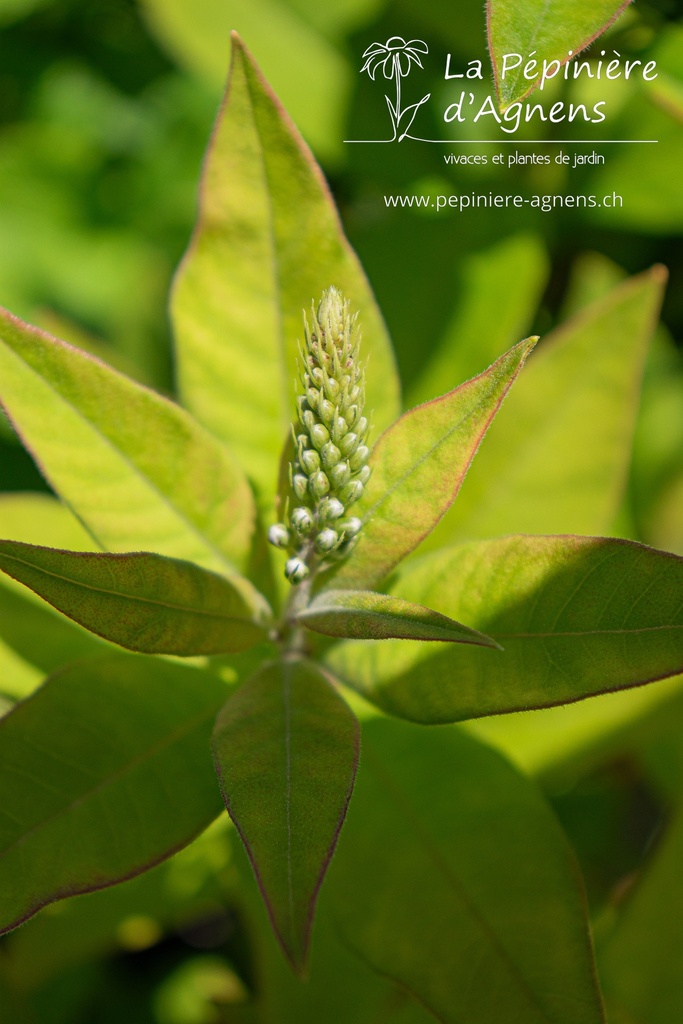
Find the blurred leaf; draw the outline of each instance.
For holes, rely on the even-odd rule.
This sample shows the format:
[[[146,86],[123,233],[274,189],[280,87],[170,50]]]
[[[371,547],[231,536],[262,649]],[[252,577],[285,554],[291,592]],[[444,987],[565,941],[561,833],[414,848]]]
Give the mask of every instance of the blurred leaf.
[[[132,650],[149,654],[200,655],[241,651],[267,640],[267,603],[247,580],[236,577],[230,580],[188,562],[148,553],[106,554],[66,551],[9,541],[0,540],[0,569],[36,592],[54,607],[98,636]]]
[[[96,547],[91,536],[67,507],[50,494],[26,493],[0,494],[0,536],[30,543],[39,541],[52,546],[80,550],[94,550]]]
[[[208,743],[213,720],[226,694],[225,685],[206,672],[157,660],[126,655],[111,655],[66,668],[0,720],[4,770],[0,783],[0,930],[9,930],[55,899],[108,886],[144,871],[191,841],[220,811],[220,797],[212,772]]]
[[[297,621],[316,632],[333,637],[375,640],[398,638],[428,641],[444,641],[476,644],[496,648],[496,643],[486,636],[425,607],[394,597],[367,591],[329,590],[314,599],[297,617]]]
[[[162,864],[119,885],[58,902],[4,939],[4,974],[18,989],[29,990],[41,987],[50,979],[73,967],[121,950],[138,951],[153,943],[170,930],[179,929],[222,910],[225,896],[220,878],[229,861],[230,850],[225,833],[230,830],[227,815],[222,816],[191,844]]]
[[[333,283],[360,313],[365,355],[370,357],[374,371],[367,387],[367,401],[381,429],[394,419],[398,409],[398,383],[386,330],[362,270],[345,239],[327,188],[313,159],[239,40],[235,37],[228,94],[214,134],[205,169],[199,223],[175,284],[173,310],[177,338],[180,391],[186,404],[209,429],[230,443],[267,504],[276,486],[277,461],[294,413],[294,382],[296,378],[297,340],[302,337],[302,313]]]
[[[557,70],[575,54],[584,49],[607,28],[625,9],[632,0],[594,0],[589,5],[583,0],[525,0],[524,4],[517,0],[487,0],[489,46],[500,107],[503,109],[524,98],[540,84],[543,62],[557,62]],[[517,53],[522,59],[512,70],[510,60],[505,71],[504,56]],[[530,57],[535,54],[537,62],[526,77],[525,67]]]
[[[532,338],[518,344],[484,372],[445,395],[415,408],[406,413],[380,437],[370,456],[372,477],[356,509],[365,522],[357,546],[350,556],[334,574],[334,585],[350,589],[375,585],[382,579],[429,534],[457,496],[464,477],[485,433],[537,339]]]
[[[394,588],[408,599],[423,603],[485,632],[504,646],[503,652],[464,644],[437,648],[409,640],[387,645],[349,641],[332,649],[325,658],[338,677],[386,711],[418,722],[437,723],[571,702],[593,695],[657,680],[683,671],[683,559],[626,541],[595,538],[517,536],[489,542],[475,542],[430,555],[399,572]]]
[[[548,268],[544,247],[539,239],[530,235],[518,235],[503,240],[487,250],[473,255],[465,262],[457,301],[452,318],[438,347],[421,375],[409,392],[410,405],[417,404],[443,392],[444,386],[468,379],[476,374],[483,363],[491,363],[529,331],[546,281]]]
[[[562,321],[576,315],[605,297],[622,282],[626,276],[626,272],[617,264],[600,252],[588,251],[579,254],[573,264],[562,308]]]
[[[553,332],[541,345],[502,409],[476,459],[457,503],[427,543],[427,549],[465,538],[484,538],[512,532],[547,533],[573,532],[586,534],[608,532],[625,490],[637,411],[637,397],[646,350],[655,326],[667,273],[659,266],[647,273],[633,278]]]
[[[551,812],[532,785],[494,753],[457,730],[422,731],[406,724],[376,720],[364,724],[362,767],[349,816],[330,875],[329,886],[344,942],[381,974],[395,980],[413,994],[444,1024],[489,1024],[502,1018],[532,1024],[599,1024],[603,1019],[594,973],[583,894],[571,851]]]
[[[214,757],[226,806],[242,838],[253,865],[275,932],[296,972],[305,970],[316,899],[345,815],[354,780],[358,756],[358,725],[352,712],[314,665],[298,659],[268,663],[230,697],[218,717],[213,739]]]
[[[286,109],[290,111],[311,143],[323,156],[334,158],[340,156],[346,98],[350,85],[350,70],[341,50],[327,37],[336,35],[342,24],[353,20],[350,2],[327,8],[299,1],[290,3],[273,0],[140,0],[151,29],[168,52],[185,67],[218,88],[225,82],[231,31],[236,28],[258,55],[263,68]],[[302,56],[293,68],[292,55]]]
[[[680,807],[651,854],[650,860],[616,912],[616,921],[612,930],[598,948],[601,979],[608,1007],[614,1014],[614,1020],[631,1024],[669,1024],[679,1018],[683,1004],[683,978],[680,967],[683,957],[683,891],[680,884],[680,869],[683,852],[683,814]]]
[[[247,482],[228,453],[181,409],[155,393],[131,381],[91,357],[27,325],[5,311],[0,311],[0,397],[14,424],[50,482],[105,547],[120,551],[144,549],[194,561],[213,569],[245,564],[253,525],[253,501]]]
[[[53,2],[53,0],[0,0],[0,25],[6,25],[29,15],[34,11]]]

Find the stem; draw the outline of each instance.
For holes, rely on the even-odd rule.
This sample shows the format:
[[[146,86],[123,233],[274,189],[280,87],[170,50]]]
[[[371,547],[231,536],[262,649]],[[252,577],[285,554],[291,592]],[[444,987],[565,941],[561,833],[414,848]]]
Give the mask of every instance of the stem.
[[[397,133],[398,131],[398,126],[401,116],[400,103],[401,105],[401,77],[398,53],[393,57],[394,63],[394,68],[396,75],[396,111]]]

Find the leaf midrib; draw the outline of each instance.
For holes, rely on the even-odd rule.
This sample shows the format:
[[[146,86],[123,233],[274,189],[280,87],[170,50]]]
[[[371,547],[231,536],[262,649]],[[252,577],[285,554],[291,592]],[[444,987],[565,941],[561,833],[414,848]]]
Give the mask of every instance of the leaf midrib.
[[[216,619],[227,622],[253,622],[251,618],[225,614],[218,611],[214,612],[194,607],[181,605],[157,599],[134,595],[89,584],[68,577],[56,572],[37,566],[33,563],[12,555],[0,551],[0,561],[7,560],[26,566],[34,571],[77,588],[138,603],[162,608],[173,611]]]

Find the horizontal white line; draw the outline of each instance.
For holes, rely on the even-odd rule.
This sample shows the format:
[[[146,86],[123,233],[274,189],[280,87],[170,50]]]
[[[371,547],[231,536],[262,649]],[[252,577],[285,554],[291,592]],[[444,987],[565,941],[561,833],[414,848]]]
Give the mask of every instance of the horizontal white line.
[[[486,140],[463,140],[459,139],[453,140],[439,140],[417,139],[412,138],[409,140],[433,144],[443,144],[447,145],[468,144],[484,145],[489,144],[515,144],[519,145],[530,144],[538,145],[573,144],[588,144],[596,146],[608,144],[657,144],[660,140],[578,140],[574,139],[562,140],[526,140],[508,139]],[[346,144],[386,144],[397,140],[342,140]]]

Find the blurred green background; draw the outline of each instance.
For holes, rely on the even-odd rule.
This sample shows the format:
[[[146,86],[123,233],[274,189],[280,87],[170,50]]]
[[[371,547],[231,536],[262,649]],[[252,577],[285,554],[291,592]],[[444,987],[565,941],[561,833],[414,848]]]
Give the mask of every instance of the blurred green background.
[[[419,130],[435,139],[454,132],[436,116],[462,88],[442,76],[448,52],[456,64],[479,58],[488,70],[481,0],[341,0],[331,5],[301,0],[0,0],[0,302],[16,314],[96,353],[146,383],[172,394],[173,366],[166,307],[167,288],[192,230],[201,162],[227,74],[230,29],[237,28],[321,162],[336,197],[348,236],[361,257],[389,325],[408,402],[454,386],[526,334],[547,332],[626,276],[663,262],[671,274],[661,324],[646,365],[629,482],[613,532],[683,554],[683,187],[683,5],[675,0],[637,0],[594,47],[607,43],[625,58],[657,59],[660,75],[654,84],[616,82],[608,94],[609,120],[594,137],[660,139],[658,146],[599,146],[606,165],[572,169],[556,165],[507,168],[446,166],[442,155],[453,147],[406,142],[388,146],[344,145],[343,138],[384,137],[388,124],[382,83],[359,73],[365,47],[396,34],[429,42],[425,68],[407,80],[416,100],[431,88],[434,100],[420,114]],[[112,891],[55,906],[1,945],[0,1004],[10,1022],[185,1024],[252,1020],[241,1000],[250,981],[247,936],[231,901],[236,872],[219,826],[206,840],[148,876]],[[675,695],[670,709],[655,711],[635,740],[626,729],[609,754],[547,778],[547,788],[584,866],[592,905],[605,917],[605,900],[639,863],[658,830],[680,779],[680,751],[673,738],[682,713]],[[444,212],[386,208],[384,194],[476,192],[604,194],[613,190],[625,196],[622,210]],[[0,491],[45,490],[41,476],[4,421],[0,421]],[[593,102],[602,92],[594,82],[556,82],[547,97]],[[586,129],[578,123],[521,129],[520,138],[584,138]],[[461,371],[457,380],[440,376],[440,361]]]

